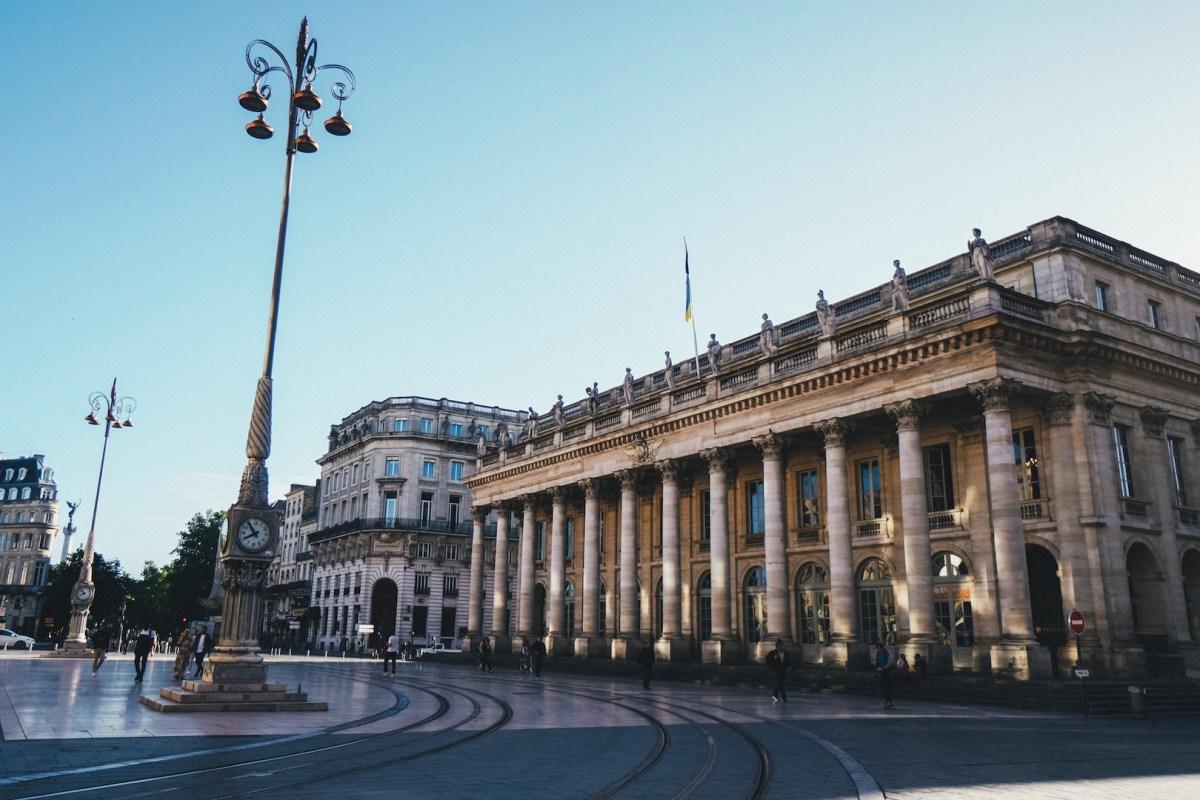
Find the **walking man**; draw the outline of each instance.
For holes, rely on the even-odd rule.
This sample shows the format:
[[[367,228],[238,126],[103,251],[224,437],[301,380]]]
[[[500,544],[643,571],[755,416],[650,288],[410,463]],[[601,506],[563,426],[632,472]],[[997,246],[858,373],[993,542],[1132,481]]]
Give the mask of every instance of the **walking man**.
[[[384,652],[383,670],[385,675],[388,674],[388,664],[391,663],[391,674],[395,676],[396,664],[398,658],[400,645],[398,635],[393,632],[388,638]]]
[[[895,662],[890,652],[883,643],[877,643],[874,661],[882,692],[884,709],[893,709],[893,687],[895,667]]]
[[[544,642],[540,639],[535,639],[530,648],[530,662],[534,677],[540,679],[543,665],[546,654],[546,648]]]
[[[482,637],[478,648],[479,656],[479,669],[491,673],[493,670],[491,658],[492,650],[490,643],[487,637]]]
[[[196,667],[195,677],[199,679],[202,675],[204,657],[208,654],[209,647],[209,642],[206,631],[202,628],[198,632],[193,645],[193,650]]]
[[[110,633],[107,625],[102,624],[93,635],[93,667],[92,674],[95,675],[107,656],[107,652],[110,642]]]
[[[777,703],[781,701],[787,702],[786,685],[787,672],[790,665],[790,658],[784,647],[783,639],[777,639],[775,649],[769,653],[766,658],[767,665],[774,677],[775,682],[772,694],[773,701]]]
[[[152,629],[148,627],[142,627],[137,632],[133,645],[134,653],[135,681],[142,682],[148,659],[154,647],[154,634]]]
[[[654,652],[652,643],[644,643],[637,657],[637,663],[641,669],[643,686],[643,690],[649,690],[654,660]]]

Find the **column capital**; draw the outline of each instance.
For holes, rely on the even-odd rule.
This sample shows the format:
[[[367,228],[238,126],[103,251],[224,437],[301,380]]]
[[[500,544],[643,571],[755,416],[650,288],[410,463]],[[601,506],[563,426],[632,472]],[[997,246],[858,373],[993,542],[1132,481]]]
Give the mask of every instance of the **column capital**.
[[[759,449],[764,460],[771,459],[778,459],[782,454],[784,447],[784,443],[781,437],[769,429],[767,433],[760,436],[752,437],[751,441],[754,446]]]
[[[1140,409],[1140,415],[1144,433],[1149,437],[1159,439],[1163,437],[1164,432],[1164,428],[1169,418],[1169,412],[1164,408],[1153,406],[1148,406]]]
[[[991,411],[1009,411],[1011,398],[1022,386],[1021,382],[1015,379],[1001,376],[977,382],[967,386],[968,390],[979,400],[985,413]]]
[[[677,461],[669,459],[664,459],[655,462],[654,466],[660,472],[663,482],[675,482],[679,473],[679,465]]]
[[[540,495],[537,493],[527,493],[519,496],[518,499],[523,507],[523,513],[532,514],[540,499]]]
[[[615,471],[614,476],[618,481],[622,491],[637,491],[638,475],[637,471],[629,469]]]
[[[884,410],[894,421],[898,431],[919,431],[919,421],[924,412],[924,408],[917,400],[910,398],[898,402],[885,405]]]
[[[477,505],[471,507],[471,512],[473,519],[477,522],[481,522],[485,521],[487,516],[490,512],[490,507],[485,505]]]
[[[586,499],[593,499],[597,498],[602,488],[599,479],[593,478],[585,478],[577,482],[578,487],[583,490]]]
[[[1052,426],[1070,425],[1072,419],[1075,405],[1074,396],[1068,392],[1058,392],[1050,395],[1043,407],[1043,418]]]
[[[557,506],[561,506],[567,497],[568,491],[567,487],[563,486],[553,486],[550,490],[552,505]]]
[[[813,427],[824,439],[825,448],[845,446],[845,436],[851,432],[853,426],[836,417],[813,423]]]
[[[710,473],[729,473],[732,460],[728,449],[715,447],[713,448],[704,449],[699,452],[700,457],[707,463]]]
[[[1092,424],[1106,427],[1111,426],[1111,411],[1115,402],[1115,397],[1095,392],[1085,392],[1084,397],[1084,404],[1088,412],[1089,420]]]

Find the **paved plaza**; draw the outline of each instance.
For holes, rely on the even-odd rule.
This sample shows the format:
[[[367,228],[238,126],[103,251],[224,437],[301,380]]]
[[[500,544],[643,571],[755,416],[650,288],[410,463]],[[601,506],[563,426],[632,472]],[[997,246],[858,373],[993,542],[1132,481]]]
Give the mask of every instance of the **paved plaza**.
[[[136,684],[129,658],[112,657],[94,677],[86,660],[46,660],[25,653],[0,656],[0,798],[65,797],[313,797],[576,797],[819,798],[1015,797],[1162,798],[1200,791],[1200,722],[1193,718],[1154,721],[1090,720],[1069,716],[907,701],[900,693],[896,711],[883,711],[872,697],[799,694],[776,706],[765,691],[658,682],[646,693],[637,681],[547,674],[540,681],[508,669],[486,674],[459,665],[400,663],[395,677],[384,677],[377,664],[337,659],[275,660],[270,675],[330,703],[329,713],[155,713],[138,704],[138,698],[169,684],[171,663],[163,656],[152,662],[144,683]]]

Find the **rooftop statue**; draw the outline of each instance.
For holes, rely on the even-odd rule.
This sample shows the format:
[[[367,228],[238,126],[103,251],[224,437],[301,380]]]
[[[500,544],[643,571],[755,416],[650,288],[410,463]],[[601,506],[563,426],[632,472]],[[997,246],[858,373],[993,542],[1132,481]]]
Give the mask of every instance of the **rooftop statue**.
[[[893,312],[903,312],[909,310],[909,298],[906,274],[898,259],[893,261],[894,271],[891,282],[892,292],[892,308]]]
[[[973,239],[968,242],[971,265],[978,275],[988,281],[994,281],[995,277],[991,264],[988,244],[981,234],[981,228],[972,228]]]

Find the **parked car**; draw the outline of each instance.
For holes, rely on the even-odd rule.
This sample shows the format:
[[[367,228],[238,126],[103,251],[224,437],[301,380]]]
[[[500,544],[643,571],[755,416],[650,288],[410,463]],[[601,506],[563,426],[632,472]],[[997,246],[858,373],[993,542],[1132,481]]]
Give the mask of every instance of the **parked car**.
[[[28,636],[19,634],[9,629],[0,629],[0,649],[7,650],[11,648],[16,649],[32,649],[34,644],[34,639]]]
[[[419,657],[428,654],[439,653],[462,652],[460,649],[446,648],[442,642],[437,642],[432,644],[421,647],[417,650],[417,656]]]

